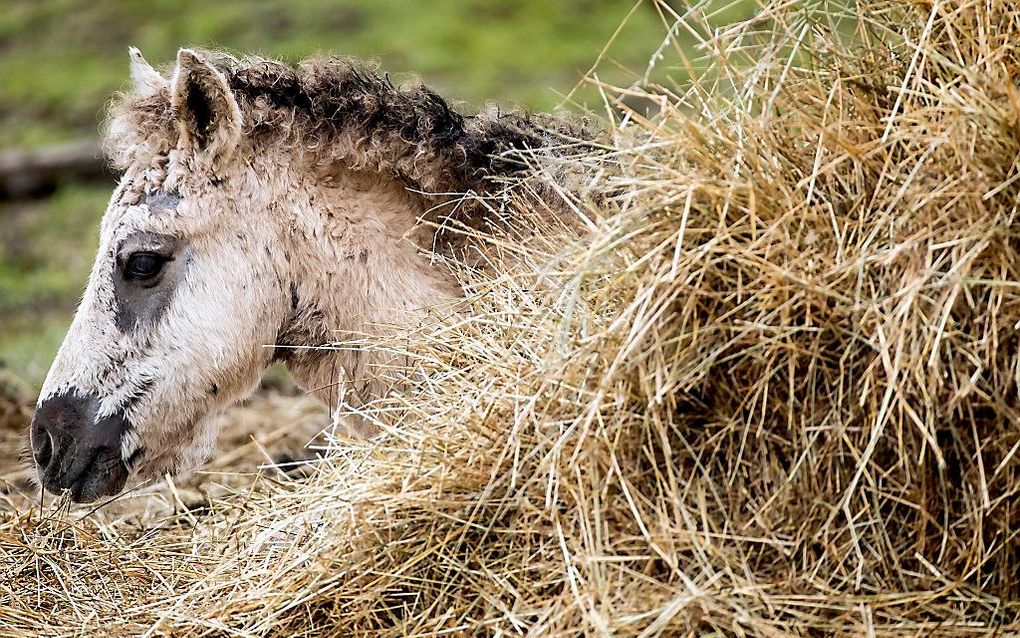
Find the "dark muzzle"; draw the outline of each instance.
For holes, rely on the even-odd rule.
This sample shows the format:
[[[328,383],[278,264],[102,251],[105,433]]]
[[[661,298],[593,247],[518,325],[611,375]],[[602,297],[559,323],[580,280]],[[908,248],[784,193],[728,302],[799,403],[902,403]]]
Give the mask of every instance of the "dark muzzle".
[[[69,392],[48,398],[38,406],[31,428],[31,447],[41,483],[45,489],[57,495],[68,489],[74,502],[89,503],[101,497],[115,495],[123,489],[129,473],[121,455],[121,439],[131,425],[120,413],[98,419],[99,399],[94,395],[84,396]]]

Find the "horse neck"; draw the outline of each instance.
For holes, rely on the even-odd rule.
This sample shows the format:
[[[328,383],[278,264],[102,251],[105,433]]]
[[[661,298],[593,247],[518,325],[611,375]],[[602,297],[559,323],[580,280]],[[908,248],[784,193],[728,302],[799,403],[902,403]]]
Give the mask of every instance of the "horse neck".
[[[308,181],[299,190],[293,205],[289,253],[293,308],[286,338],[302,346],[342,344],[399,332],[419,324],[431,308],[456,295],[453,280],[431,264],[427,252],[432,240],[432,231],[417,221],[424,208],[421,201],[394,178],[380,174],[339,169]],[[334,407],[346,392],[345,402],[357,405],[385,393],[385,386],[373,376],[380,366],[394,364],[393,355],[371,349],[345,347],[331,350],[297,350],[286,361],[297,382]]]

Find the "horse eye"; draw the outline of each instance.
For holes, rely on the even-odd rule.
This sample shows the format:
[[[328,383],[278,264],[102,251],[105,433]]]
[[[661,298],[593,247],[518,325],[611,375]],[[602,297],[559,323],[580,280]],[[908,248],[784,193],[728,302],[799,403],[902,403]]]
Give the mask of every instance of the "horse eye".
[[[141,252],[132,254],[128,259],[124,269],[125,278],[131,279],[146,280],[156,276],[162,268],[166,260],[165,258],[157,254],[149,252]]]

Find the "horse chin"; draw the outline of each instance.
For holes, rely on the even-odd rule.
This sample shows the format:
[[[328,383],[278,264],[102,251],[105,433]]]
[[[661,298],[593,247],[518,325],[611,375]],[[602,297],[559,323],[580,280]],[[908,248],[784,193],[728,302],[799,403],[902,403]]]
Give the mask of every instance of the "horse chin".
[[[128,479],[127,490],[150,482],[157,483],[164,478],[169,477],[176,481],[183,481],[188,479],[207,462],[209,458],[198,458],[192,453],[183,458],[171,452],[164,457],[155,458],[150,461],[140,465],[132,471]]]
[[[218,432],[215,421],[215,415],[209,415],[200,419],[187,430],[194,433],[192,437],[177,441],[174,447],[157,451],[147,447],[138,463],[132,465],[128,484],[138,484],[148,481],[157,481],[168,475],[178,481],[187,479],[211,459],[216,449],[216,440]]]

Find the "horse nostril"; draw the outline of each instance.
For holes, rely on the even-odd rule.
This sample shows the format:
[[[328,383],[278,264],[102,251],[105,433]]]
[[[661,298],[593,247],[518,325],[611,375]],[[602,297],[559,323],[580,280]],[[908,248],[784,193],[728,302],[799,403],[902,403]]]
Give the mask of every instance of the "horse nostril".
[[[41,442],[39,441],[38,446],[34,453],[34,457],[36,462],[39,467],[45,469],[49,464],[52,459],[53,451],[52,437],[48,432],[44,431],[40,433]]]
[[[51,493],[58,494],[70,488],[72,502],[90,502],[102,495],[111,495],[121,490],[128,475],[128,471],[121,456],[123,434],[132,426],[120,412],[98,418],[100,399],[97,395],[68,391],[45,399],[38,405],[31,427],[31,447],[41,486]]]

